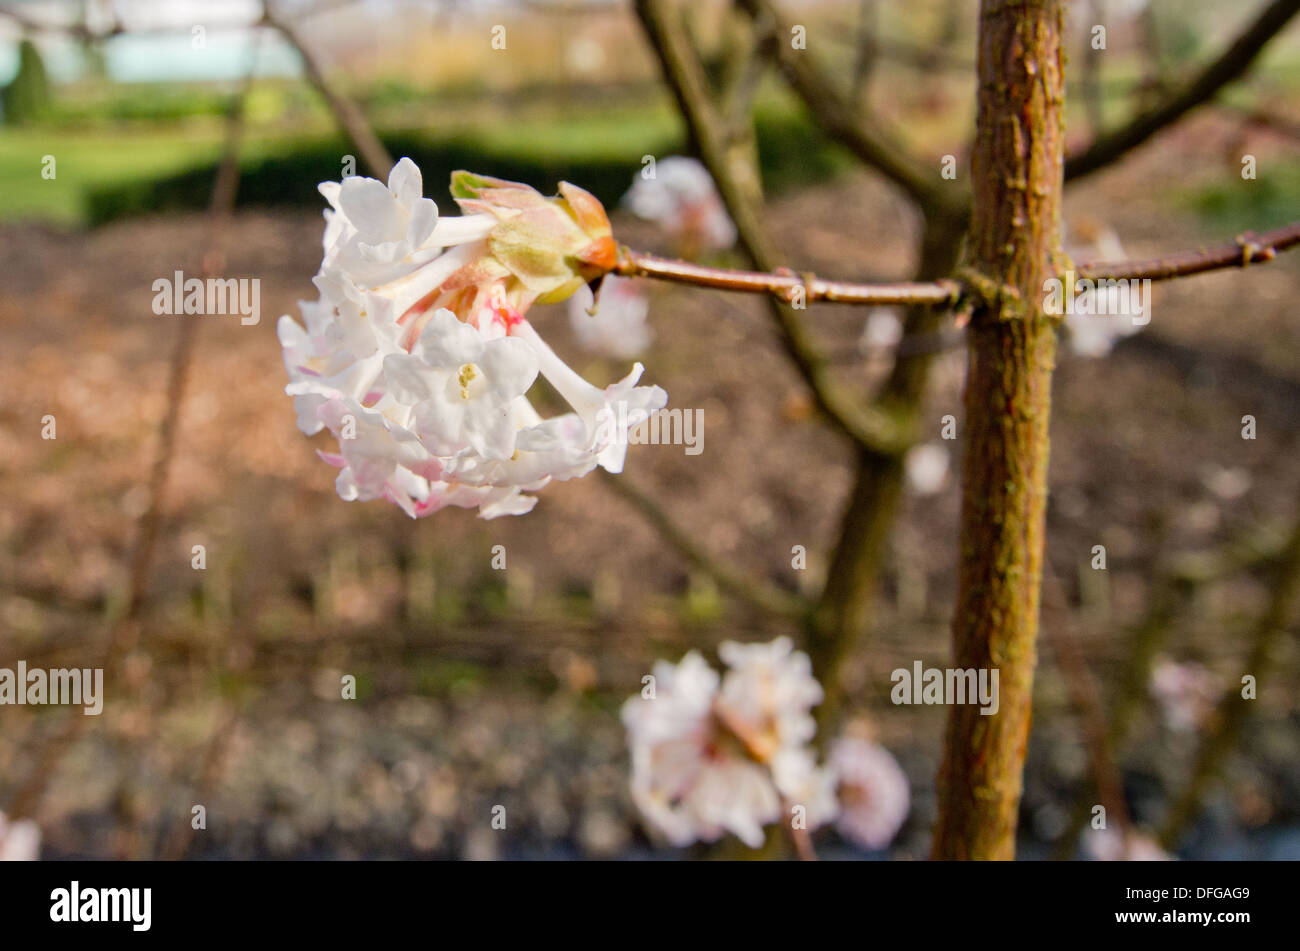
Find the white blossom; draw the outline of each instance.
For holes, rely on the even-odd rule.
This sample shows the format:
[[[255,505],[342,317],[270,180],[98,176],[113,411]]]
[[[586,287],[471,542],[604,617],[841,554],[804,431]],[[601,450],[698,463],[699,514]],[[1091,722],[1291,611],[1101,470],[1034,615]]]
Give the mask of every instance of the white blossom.
[[[815,734],[816,726],[810,710],[823,700],[823,690],[813,677],[808,655],[794,650],[789,637],[780,637],[767,644],[744,644],[726,642],[719,646],[719,655],[731,668],[723,679],[719,696],[719,707],[727,724],[741,736],[756,755],[766,761],[783,749],[798,748],[809,742]]]
[[[887,846],[900,829],[910,810],[910,787],[907,777],[893,756],[881,746],[856,737],[842,737],[835,742],[830,755],[830,768],[838,779],[841,810],[837,825],[839,832],[846,838],[865,849],[878,850]]]
[[[338,439],[338,449],[320,456],[339,469],[335,488],[344,500],[387,499],[415,518],[449,507],[477,508],[481,517],[524,514],[536,504],[534,493],[552,481],[580,477],[599,465],[614,473],[622,470],[628,442],[626,430],[642,415],[665,405],[668,396],[658,387],[637,385],[644,369],[637,363],[623,380],[600,390],[565,364],[524,317],[524,310],[538,299],[558,299],[612,265],[613,245],[604,211],[591,195],[563,183],[560,198],[546,199],[525,186],[458,172],[454,179],[464,216],[441,219],[433,202],[423,197],[419,170],[405,158],[394,169],[387,184],[354,177],[320,186],[329,201],[322,267],[314,279],[320,300],[301,303],[304,324],[282,316],[278,330],[300,430],[311,436],[326,429]],[[570,404],[572,411],[546,420],[527,397],[540,372]]]
[[[1098,313],[1082,313],[1077,307],[1066,308],[1065,324],[1069,345],[1073,353],[1082,357],[1097,358],[1108,355],[1120,340],[1138,333],[1146,322],[1137,320],[1141,315],[1132,313],[1133,302],[1128,291],[1098,287],[1095,291]],[[1114,229],[1104,223],[1082,216],[1074,220],[1064,236],[1064,244],[1068,255],[1075,261],[1119,261],[1126,257],[1123,245]],[[1074,288],[1066,288],[1067,293],[1073,292]]]
[[[1130,830],[1127,834],[1111,829],[1089,830],[1085,842],[1085,849],[1095,861],[1172,861],[1173,857],[1161,848],[1153,838],[1142,832]]]
[[[635,696],[625,703],[622,713],[632,757],[631,797],[648,824],[675,846],[685,846],[697,841],[715,841],[728,831],[755,849],[763,843],[763,828],[780,817],[780,798],[766,770],[745,755],[742,746],[721,727],[713,713],[720,677],[697,652],[689,652],[677,666],[661,661],[654,666],[654,696]]]
[[[1176,662],[1166,657],[1160,657],[1153,662],[1150,677],[1151,690],[1167,726],[1176,732],[1192,732],[1208,717],[1217,696],[1217,688],[1211,672],[1201,664],[1194,662]]]
[[[891,350],[901,342],[904,329],[902,320],[895,308],[887,307],[875,307],[869,311],[858,342],[858,350],[864,356],[869,356],[880,351]]]
[[[33,820],[9,820],[4,813],[0,812],[0,861],[39,861],[41,835],[38,825]]]
[[[906,454],[904,460],[904,469],[909,486],[919,495],[932,495],[942,490],[947,481],[951,458],[949,450],[938,442],[930,442],[912,447]]]
[[[735,243],[736,231],[707,169],[696,159],[680,156],[670,156],[656,162],[653,177],[638,174],[623,200],[629,209],[639,217],[654,222],[690,250],[723,250]]]
[[[647,321],[649,302],[640,281],[624,279],[609,275],[602,280],[597,298],[587,286],[580,289],[568,300],[568,315],[578,343],[585,349],[599,355],[619,359],[634,358],[650,347],[653,335]]]

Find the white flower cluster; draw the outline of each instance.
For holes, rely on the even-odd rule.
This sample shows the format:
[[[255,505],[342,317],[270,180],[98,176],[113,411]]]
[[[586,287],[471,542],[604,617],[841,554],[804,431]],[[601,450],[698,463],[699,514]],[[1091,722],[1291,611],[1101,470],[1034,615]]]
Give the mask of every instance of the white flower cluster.
[[[340,470],[335,485],[343,500],[388,499],[416,518],[449,506],[477,509],[483,518],[527,513],[537,501],[533,493],[550,482],[584,476],[596,466],[621,472],[627,441],[615,424],[665,405],[663,389],[636,385],[644,369],[638,363],[622,381],[601,390],[581,377],[552,351],[522,314],[535,298],[494,255],[493,239],[504,222],[521,229],[522,211],[483,200],[463,203],[480,212],[442,219],[434,202],[424,196],[419,168],[405,157],[393,169],[387,184],[358,176],[319,186],[329,203],[322,265],[314,280],[321,298],[300,304],[305,327],[285,315],[277,326],[300,429],[309,436],[327,428],[338,440],[338,451],[319,455]],[[573,412],[543,419],[526,396],[540,373],[570,405]],[[527,196],[532,210],[545,201],[519,185],[481,180],[510,188],[506,197]]]
[[[866,848],[883,849],[901,826],[909,809],[908,781],[888,751],[862,740],[839,739],[826,765],[820,767],[810,746],[817,728],[810,710],[824,698],[806,655],[794,650],[789,638],[781,637],[768,644],[723,643],[718,653],[729,669],[722,677],[695,651],[688,653],[678,665],[658,661],[647,691],[626,701],[622,712],[632,758],[631,797],[651,828],[676,846],[716,840],[729,831],[753,849],[763,844],[765,825],[798,819],[808,831],[839,818],[840,833]]]

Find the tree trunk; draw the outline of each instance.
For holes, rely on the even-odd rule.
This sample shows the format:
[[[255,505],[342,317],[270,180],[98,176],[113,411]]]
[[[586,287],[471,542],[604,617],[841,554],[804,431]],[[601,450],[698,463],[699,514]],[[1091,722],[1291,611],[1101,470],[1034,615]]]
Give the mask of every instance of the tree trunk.
[[[999,710],[986,717],[975,704],[952,706],[938,779],[939,813],[932,855],[940,859],[1013,859],[1016,824],[1031,708],[1043,546],[1051,382],[1056,342],[1052,321],[1043,313],[1044,280],[1052,276],[1058,253],[1063,162],[1062,10],[1060,0],[982,0],[979,32],[977,134],[972,160],[974,202],[970,246],[971,264],[983,280],[968,332],[969,366],[965,397],[967,439],[964,459],[958,595],[952,629],[955,667],[999,669]]]

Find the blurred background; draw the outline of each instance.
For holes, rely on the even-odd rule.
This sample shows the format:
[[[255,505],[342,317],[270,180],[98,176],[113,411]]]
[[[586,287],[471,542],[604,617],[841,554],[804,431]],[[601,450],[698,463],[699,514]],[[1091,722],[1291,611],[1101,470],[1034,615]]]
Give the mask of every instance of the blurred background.
[[[664,849],[645,835],[630,804],[620,706],[657,658],[790,632],[727,598],[596,477],[548,486],[532,515],[484,522],[455,509],[415,522],[384,503],[344,503],[294,418],[273,323],[314,293],[324,203],[317,191],[353,152],[284,35],[258,23],[260,2],[37,2],[0,4],[0,666],[88,666],[113,644],[105,715],[77,725],[57,706],[0,709],[0,807],[40,823],[43,857],[610,858],[714,854]],[[1223,272],[1157,288],[1150,325],[1100,357],[1063,352],[1056,384],[1044,630],[1021,825],[1022,857],[1074,854],[1062,838],[1092,779],[1080,682],[1095,686],[1103,709],[1127,702],[1134,722],[1114,754],[1134,820],[1154,823],[1185,779],[1218,686],[1234,682],[1273,592],[1266,570],[1295,522],[1300,416],[1300,256],[1246,272]],[[448,173],[459,167],[526,182],[549,194],[562,178],[589,188],[609,207],[618,239],[643,251],[674,252],[670,238],[619,205],[643,161],[686,152],[685,132],[633,13],[625,2],[320,2],[276,5],[390,149],[421,164],[427,195],[449,212]],[[726,564],[792,590],[817,588],[852,475],[851,452],[819,425],[757,299],[665,285],[649,288],[652,342],[640,357],[675,405],[704,409],[704,453],[688,457],[679,446],[632,447],[627,474]],[[1300,208],[1300,29],[1274,42],[1252,75],[1124,161],[1068,191],[1066,220],[1079,248],[1115,248],[1137,258],[1289,222]],[[884,857],[924,858],[933,816],[933,781],[946,708],[892,706],[890,670],[946,664],[954,578],[959,443],[939,442],[932,466],[910,482],[869,637],[846,670],[852,710],[898,758],[912,781],[912,815]],[[773,230],[793,264],[844,279],[906,279],[919,224],[910,206],[823,135],[776,75],[764,76],[755,120]],[[973,108],[973,2],[783,2],[808,30],[809,48],[836,76],[855,77],[863,23],[890,42],[871,70],[870,103],[928,162],[955,153],[963,173]],[[1300,715],[1293,692],[1268,690],[1176,851],[1181,858],[1300,858]],[[1087,143],[1092,122],[1115,123],[1228,42],[1251,12],[1208,0],[1110,3],[1106,69],[1087,97],[1071,72],[1070,145]],[[261,279],[261,322],[199,319],[161,507],[150,491],[179,321],[152,313],[154,279],[198,271],[209,236],[208,206],[233,98],[245,101],[236,209],[225,229],[225,276]],[[839,306],[808,311],[847,379],[868,391],[890,367],[864,309]],[[560,304],[534,317],[557,350],[598,384],[619,378],[629,362],[584,352]],[[961,416],[961,339],[940,356],[926,400],[926,417]],[[132,561],[145,524],[157,528],[141,599],[132,606]],[[1272,655],[1273,675],[1293,684],[1300,665],[1293,624]],[[690,10],[698,36],[715,35],[725,3],[700,2]],[[817,836],[824,855],[862,856],[829,830]],[[1069,20],[1068,48],[1084,56],[1087,13]],[[1128,677],[1140,657],[1166,672],[1166,684]],[[509,834],[494,832],[485,819],[495,803],[508,806]],[[339,700],[341,675],[357,677],[358,701]],[[208,829],[189,830],[193,804],[206,805]],[[508,570],[491,569],[492,546],[506,546]],[[794,545],[808,549],[807,571],[791,569]],[[1107,570],[1091,569],[1095,544],[1107,546]],[[1258,439],[1240,438],[1245,414],[1257,418]],[[1241,178],[1245,153],[1257,157],[1257,178]],[[56,417],[57,439],[40,438],[45,415]],[[490,44],[496,24],[506,25],[506,49]]]

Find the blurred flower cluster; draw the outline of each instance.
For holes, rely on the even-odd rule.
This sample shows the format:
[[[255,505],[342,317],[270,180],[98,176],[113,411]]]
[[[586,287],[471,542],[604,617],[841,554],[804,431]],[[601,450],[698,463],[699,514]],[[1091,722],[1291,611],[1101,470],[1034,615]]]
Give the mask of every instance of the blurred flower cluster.
[[[810,660],[783,636],[767,644],[723,643],[718,652],[728,669],[722,677],[694,650],[675,665],[660,660],[641,695],[626,700],[622,713],[632,758],[632,799],[652,830],[677,846],[716,839],[729,832],[754,849],[764,844],[764,827],[786,818],[795,830],[810,830],[837,820],[840,834],[867,849],[881,849],[889,843],[909,813],[909,781],[891,754],[874,743],[848,736],[835,741],[825,764],[820,766],[810,745],[817,730],[811,711],[823,698],[822,688],[812,676]]]
[[[327,428],[338,440],[338,452],[322,452],[320,457],[340,470],[335,487],[344,500],[388,499],[416,518],[449,506],[477,509],[483,518],[527,513],[536,504],[535,492],[551,481],[581,477],[599,465],[612,472],[621,472],[628,440],[618,421],[636,420],[667,403],[663,389],[636,385],[644,369],[638,362],[624,379],[602,390],[587,381],[555,354],[524,316],[533,303],[562,300],[613,267],[616,251],[605,211],[593,195],[562,182],[559,196],[546,198],[528,186],[460,172],[453,175],[452,192],[464,215],[446,219],[424,194],[420,170],[405,157],[393,168],[387,184],[357,176],[319,186],[328,203],[322,265],[314,280],[320,299],[300,304],[305,327],[285,315],[277,326],[300,429],[309,436]],[[543,419],[527,395],[540,374],[569,405],[571,412]]]

